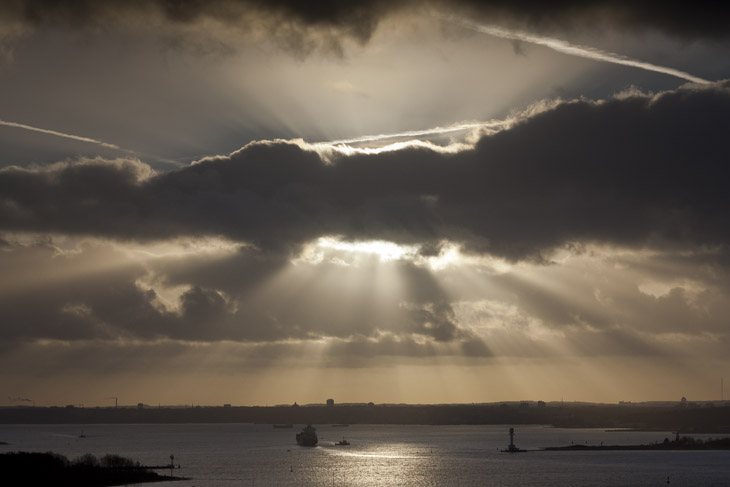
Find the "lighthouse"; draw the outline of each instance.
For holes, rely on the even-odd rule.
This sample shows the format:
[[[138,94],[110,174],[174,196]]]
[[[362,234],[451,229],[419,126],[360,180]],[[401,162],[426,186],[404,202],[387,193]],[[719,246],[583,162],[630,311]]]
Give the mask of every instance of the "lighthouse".
[[[505,450],[500,450],[503,452],[514,453],[519,452],[523,452],[526,450],[521,450],[515,446],[514,441],[514,428],[510,428],[509,431],[510,441],[507,449]]]

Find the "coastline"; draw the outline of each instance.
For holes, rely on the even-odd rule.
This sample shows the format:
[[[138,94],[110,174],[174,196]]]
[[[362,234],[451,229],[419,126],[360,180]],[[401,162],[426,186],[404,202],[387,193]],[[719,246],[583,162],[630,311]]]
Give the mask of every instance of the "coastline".
[[[542,451],[618,451],[637,450],[660,451],[717,450],[730,450],[730,437],[702,440],[684,436],[671,441],[667,437],[662,443],[634,445],[587,445],[579,444],[557,447],[546,447]]]
[[[181,424],[246,423],[275,425],[324,424],[338,425],[343,424],[480,425],[518,425],[537,424],[561,428],[601,428],[607,431],[673,431],[683,435],[700,434],[730,435],[730,406],[687,408],[668,406],[569,404],[551,403],[543,407],[519,403],[515,404],[431,405],[338,405],[329,407],[320,405],[255,407],[145,407],[141,408],[25,407],[0,408],[0,424]]]
[[[52,452],[36,452],[14,451],[0,454],[0,469],[3,473],[3,478],[12,485],[47,485],[85,487],[102,487],[170,481],[190,480],[189,478],[158,474],[152,470],[163,467],[149,467],[116,455],[106,455],[99,459],[89,453],[70,461],[63,455]]]

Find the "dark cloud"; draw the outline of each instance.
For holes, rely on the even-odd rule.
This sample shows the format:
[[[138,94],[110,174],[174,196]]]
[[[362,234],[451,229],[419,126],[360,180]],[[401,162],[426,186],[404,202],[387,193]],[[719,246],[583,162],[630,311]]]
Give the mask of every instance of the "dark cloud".
[[[326,0],[303,2],[288,0],[180,0],[128,1],[112,0],[59,2],[51,0],[17,0],[3,3],[0,11],[6,20],[15,20],[34,25],[66,23],[77,27],[86,24],[102,26],[132,18],[146,17],[146,22],[156,16],[169,22],[185,24],[208,18],[234,24],[253,14],[272,16],[283,24],[294,22],[307,26],[334,28],[341,33],[363,41],[368,39],[381,19],[392,13],[434,9],[438,11],[478,17],[485,21],[518,23],[539,30],[591,27],[601,25],[631,29],[652,28],[683,37],[727,37],[730,27],[727,5],[716,1],[696,2],[689,5],[685,2],[665,2],[658,6],[650,3],[621,0],[586,2],[575,0],[564,0],[555,2],[492,0],[434,0],[427,2],[416,2],[412,0],[356,0],[349,2]]]
[[[664,279],[662,259],[631,257],[603,263],[600,259],[564,266],[530,266],[528,279],[519,279],[520,272],[480,277],[481,285],[461,267],[435,274],[414,272],[412,262],[381,263],[377,272],[369,265],[359,268],[325,263],[282,266],[280,260],[247,248],[226,255],[165,257],[142,263],[126,259],[107,243],[81,245],[63,253],[56,244],[41,241],[29,246],[11,242],[0,255],[0,266],[10,275],[0,295],[0,342],[7,351],[19,350],[38,339],[120,350],[113,356],[103,358],[103,364],[159,354],[159,359],[185,355],[186,343],[241,346],[239,365],[260,366],[287,360],[307,361],[303,343],[319,348],[317,354],[328,366],[362,367],[376,358],[381,365],[400,358],[418,360],[439,356],[484,359],[492,357],[539,358],[555,356],[554,344],[570,356],[661,356],[702,354],[728,339],[724,318],[730,311],[726,297],[730,292],[730,281],[707,283],[717,272],[711,268],[693,276],[692,285],[670,287],[658,297],[641,291],[637,283]],[[673,267],[673,277],[682,280],[692,275],[692,265]],[[159,300],[169,287],[178,288],[177,297],[166,302],[176,308],[161,306]],[[465,280],[470,292],[445,283]],[[657,267],[654,273],[633,266]],[[380,288],[391,281],[399,281],[393,288]],[[216,270],[228,269],[217,278]],[[448,295],[460,297],[450,301]]]
[[[15,280],[5,282],[0,299],[0,337],[5,343],[37,338],[64,340],[169,339],[185,341],[213,342],[227,340],[241,342],[273,342],[290,339],[316,339],[324,337],[373,339],[384,332],[397,342],[417,334],[429,341],[446,343],[465,337],[454,321],[454,312],[447,302],[416,301],[403,306],[404,294],[379,292],[371,276],[359,269],[323,264],[302,264],[296,271],[282,274],[282,260],[251,249],[243,249],[227,256],[162,258],[148,263],[135,262],[104,244],[84,245],[62,254],[52,243],[42,241],[32,244],[11,244],[0,255],[0,264]],[[160,294],[169,289],[179,290],[162,302]],[[404,276],[404,287],[413,287],[409,277]],[[419,292],[423,299],[432,297]]]
[[[411,333],[432,337],[435,341],[445,342],[453,340],[458,334],[457,327],[454,323],[454,311],[448,303],[443,302],[434,304],[428,308],[424,308],[411,311],[411,324],[410,329]]]
[[[217,157],[176,171],[152,176],[144,163],[132,161],[87,161],[36,169],[7,168],[0,170],[0,229],[90,235],[133,240],[166,239],[181,236],[217,235],[252,243],[267,251],[295,253],[303,242],[328,234],[350,239],[380,239],[433,246],[444,239],[460,242],[468,249],[516,259],[540,258],[542,252],[569,242],[602,242],[632,246],[682,247],[729,244],[730,238],[726,217],[730,203],[725,186],[730,150],[725,141],[730,121],[730,90],[725,84],[703,88],[685,88],[655,96],[633,95],[602,102],[571,101],[528,119],[512,129],[481,139],[475,149],[448,156],[422,148],[337,158],[328,165],[315,153],[286,142],[252,144],[228,157]]]
[[[552,2],[543,2],[536,0],[511,1],[507,0],[464,0],[447,4],[462,4],[487,17],[501,17],[522,22],[535,29],[544,30],[559,28],[588,28],[598,25],[605,25],[623,29],[657,29],[672,35],[687,37],[727,37],[730,24],[728,16],[728,6],[716,1],[703,1],[691,6],[684,2],[671,1],[663,3],[659,6],[646,2],[636,2],[629,0],[603,0],[587,2],[576,0],[560,0]]]

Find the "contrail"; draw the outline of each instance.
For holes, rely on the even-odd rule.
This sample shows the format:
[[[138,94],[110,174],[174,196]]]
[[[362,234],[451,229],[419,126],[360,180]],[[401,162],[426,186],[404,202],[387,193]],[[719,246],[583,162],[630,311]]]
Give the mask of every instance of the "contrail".
[[[701,84],[708,84],[712,82],[679,70],[631,59],[621,55],[604,51],[590,47],[577,45],[558,39],[534,35],[519,31],[515,31],[495,26],[477,24],[464,19],[446,17],[446,19],[473,30],[492,36],[505,39],[522,41],[547,47],[561,53],[590,59],[633,67],[665,74]]]
[[[325,144],[338,145],[343,145],[377,141],[406,137],[416,137],[426,135],[431,135],[444,134],[480,128],[488,128],[496,130],[502,129],[511,122],[503,120],[494,120],[486,122],[477,122],[457,124],[445,127],[437,127],[428,129],[409,131],[391,134],[366,135],[354,138],[329,141]]]
[[[466,121],[444,126],[439,126],[427,129],[406,131],[388,134],[367,135],[349,138],[313,143],[322,146],[330,146],[334,148],[369,142],[375,142],[392,139],[403,138],[411,138],[432,135],[440,135],[471,130],[482,129],[484,133],[491,135],[501,131],[509,129],[521,121],[539,112],[553,108],[562,102],[559,98],[554,100],[543,100],[528,107],[520,112],[514,113],[503,119],[494,119],[486,121]]]
[[[65,133],[47,129],[40,128],[24,124],[0,120],[0,125],[22,129],[56,136],[95,144],[112,149],[125,151],[125,150],[116,145],[107,143],[99,140]]]
[[[148,156],[163,162],[180,166],[185,165],[179,161],[165,158],[142,152],[122,148],[116,145],[99,140],[90,138],[37,127],[19,123],[0,120],[0,126],[5,126],[42,133],[55,136],[98,145],[107,148],[123,152],[137,156]]]

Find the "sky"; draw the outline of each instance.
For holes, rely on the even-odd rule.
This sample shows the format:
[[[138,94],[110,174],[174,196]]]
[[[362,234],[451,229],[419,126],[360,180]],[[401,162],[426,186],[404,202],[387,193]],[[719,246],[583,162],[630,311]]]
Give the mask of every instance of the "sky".
[[[14,0],[0,5],[0,405],[134,405],[263,405],[338,402],[413,403],[475,403],[520,400],[608,402],[721,398],[721,379],[730,377],[730,143],[730,14],[714,2],[668,2],[660,9],[630,1],[554,2],[483,0],[308,2],[241,0],[72,1]]]

